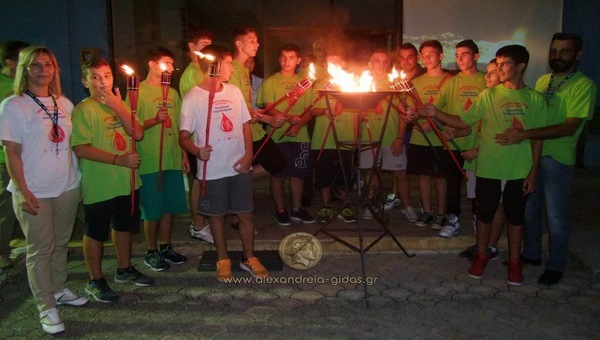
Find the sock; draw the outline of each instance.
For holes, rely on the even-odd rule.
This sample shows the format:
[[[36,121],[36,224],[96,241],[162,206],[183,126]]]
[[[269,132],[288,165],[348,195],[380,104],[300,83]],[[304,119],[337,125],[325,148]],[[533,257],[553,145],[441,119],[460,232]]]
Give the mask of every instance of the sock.
[[[159,251],[161,252],[168,248],[170,245],[170,243],[166,243],[168,244],[159,244]]]

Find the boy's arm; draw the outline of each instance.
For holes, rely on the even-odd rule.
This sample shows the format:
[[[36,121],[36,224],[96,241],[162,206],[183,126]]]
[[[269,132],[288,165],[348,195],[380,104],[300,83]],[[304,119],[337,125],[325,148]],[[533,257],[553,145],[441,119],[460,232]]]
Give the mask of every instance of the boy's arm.
[[[563,123],[545,127],[527,130],[520,130],[512,127],[499,134],[496,134],[495,138],[496,142],[502,145],[507,145],[521,142],[526,139],[547,139],[558,138],[566,136],[572,136],[577,130],[580,125],[584,120],[580,118],[568,117]]]
[[[243,157],[234,164],[234,169],[239,173],[246,173],[250,171],[252,165],[253,151],[252,132],[249,121],[243,124],[243,135],[244,139],[245,153]]]
[[[93,161],[131,168],[138,168],[140,162],[140,158],[138,154],[129,152],[121,155],[108,152],[88,144],[82,144],[73,146],[73,150],[77,157]]]
[[[131,135],[132,127],[132,121],[130,112],[124,104],[121,99],[120,93],[118,88],[116,88],[116,95],[111,91],[105,91],[104,94],[106,99],[104,104],[114,111],[117,116],[121,121],[124,127],[126,132]],[[136,121],[135,124],[135,130],[136,140],[141,140],[144,134],[142,126]]]
[[[146,130],[152,127],[160,124],[164,121],[168,119],[168,109],[164,107],[160,107],[162,108],[159,108],[155,117],[149,119],[144,121],[143,124],[143,129]]]
[[[543,142],[542,140],[531,140],[532,158],[532,167],[527,177],[523,183],[523,193],[528,194],[533,193],[536,187],[537,178],[538,174]]]
[[[199,147],[195,145],[191,138],[191,133],[186,130],[179,130],[179,144],[183,150],[190,153],[194,155],[199,159],[205,161],[210,158],[210,153],[213,149],[209,146],[203,147]]]
[[[405,120],[401,118],[399,120],[398,128],[398,132],[397,136],[394,140],[391,145],[391,150],[393,155],[396,156],[400,155],[404,153],[404,138],[406,130],[407,124]],[[403,113],[399,113],[400,115]]]
[[[427,116],[434,117],[446,125],[452,127],[456,129],[465,129],[469,127],[459,116],[449,114],[436,108],[436,107],[429,103],[427,103],[422,111],[417,113],[422,116]],[[412,110],[409,108],[408,110],[410,115]]]

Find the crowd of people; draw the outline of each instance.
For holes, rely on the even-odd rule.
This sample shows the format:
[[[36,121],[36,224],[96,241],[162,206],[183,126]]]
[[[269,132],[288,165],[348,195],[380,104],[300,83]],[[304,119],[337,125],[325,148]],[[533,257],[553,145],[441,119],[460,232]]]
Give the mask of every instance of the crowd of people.
[[[0,117],[1,165],[0,267],[10,269],[8,241],[18,220],[27,242],[27,273],[43,330],[52,334],[65,331],[56,306],[66,304],[80,307],[89,300],[64,287],[67,279],[67,248],[81,199],[85,215],[83,251],[90,279],[83,290],[90,299],[108,304],[120,298],[107,282],[102,269],[104,241],[112,239],[117,261],[114,283],[152,286],[155,281],[132,266],[132,234],[143,226],[147,249],[143,264],[154,271],[163,271],[188,259],[172,247],[173,216],[190,210],[192,218],[188,231],[191,237],[215,244],[217,252],[216,278],[225,283],[234,276],[228,253],[225,220],[231,218],[231,228],[239,232],[244,252],[239,267],[261,279],[271,275],[254,254],[253,178],[269,175],[275,222],[284,228],[294,223],[327,223],[337,218],[352,224],[359,217],[351,208],[333,209],[332,198],[343,196],[360,177],[353,175],[352,162],[365,169],[378,168],[367,196],[392,190],[382,206],[371,206],[357,214],[366,220],[400,205],[403,216],[417,227],[434,229],[441,237],[450,238],[460,233],[462,188],[465,177],[476,230],[475,244],[459,254],[471,260],[468,276],[482,278],[488,261],[498,256],[497,244],[505,224],[508,238],[507,282],[512,285],[523,284],[523,264],[541,265],[544,203],[550,236],[549,257],[538,283],[550,285],[560,282],[566,267],[570,230],[569,194],[578,137],[593,111],[597,88],[593,82],[576,68],[583,50],[580,36],[559,32],[552,37],[549,52],[550,74],[542,75],[532,89],[522,81],[530,56],[524,45],[510,45],[500,48],[483,73],[478,69],[479,47],[470,39],[455,45],[457,73],[442,68],[444,53],[441,42],[428,39],[418,47],[406,42],[393,54],[385,49],[372,49],[367,65],[375,90],[389,90],[392,65],[403,72],[421,98],[401,93],[388,97],[367,112],[359,112],[332,98],[324,99],[320,90],[335,87],[328,72],[328,64],[350,70],[348,50],[323,38],[314,43],[313,55],[303,55],[297,44],[285,43],[278,51],[279,70],[262,81],[251,73],[259,46],[257,30],[243,26],[233,31],[233,50],[213,44],[212,32],[192,28],[184,36],[190,63],[181,76],[179,90],[161,88],[161,77],[174,71],[174,53],[161,46],[147,52],[147,77],[139,84],[139,97],[123,96],[113,82],[113,71],[106,60],[96,55],[82,64],[81,81],[90,96],[75,106],[62,94],[59,66],[52,50],[18,41],[5,42],[0,50],[2,68]],[[356,141],[357,136],[377,147],[357,152],[338,148],[337,141]],[[314,190],[321,202],[315,219],[306,206],[306,193]],[[409,174],[417,180],[419,203],[411,202]],[[392,172],[393,188],[382,188],[381,170]],[[191,185],[188,208],[182,172]],[[311,60],[316,70],[311,75],[306,60]],[[135,121],[130,113],[135,100]],[[311,87],[302,86],[310,78]]]

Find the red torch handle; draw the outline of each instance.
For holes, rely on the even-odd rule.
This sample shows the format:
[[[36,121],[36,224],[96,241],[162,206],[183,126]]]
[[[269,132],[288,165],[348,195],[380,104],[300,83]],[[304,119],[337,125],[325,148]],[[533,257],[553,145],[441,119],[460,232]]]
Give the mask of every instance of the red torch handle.
[[[209,146],[210,136],[210,131],[212,112],[216,88],[215,90],[216,77],[211,77],[210,87],[209,90],[208,105],[207,120],[205,138],[205,147]],[[208,160],[203,161],[203,171],[201,187],[201,193],[202,197],[205,197],[206,191],[206,180],[207,166]]]

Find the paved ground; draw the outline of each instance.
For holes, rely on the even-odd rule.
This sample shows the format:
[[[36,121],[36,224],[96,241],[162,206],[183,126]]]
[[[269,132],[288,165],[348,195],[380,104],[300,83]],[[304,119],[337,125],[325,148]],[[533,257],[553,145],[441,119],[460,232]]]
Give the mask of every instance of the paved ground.
[[[464,237],[441,242],[431,231],[413,231],[414,227],[401,222],[397,234],[403,240],[409,239],[410,249],[417,249],[417,256],[410,259],[392,248],[367,254],[367,277],[374,282],[368,286],[370,308],[365,306],[363,286],[356,282],[361,276],[359,256],[354,253],[327,252],[315,268],[303,272],[290,269],[272,273],[277,282],[221,284],[214,279],[214,273],[197,271],[198,258],[202,252],[214,248],[204,243],[190,242],[185,233],[185,221],[179,221],[176,248],[190,257],[187,264],[172,267],[168,272],[150,274],[158,280],[155,287],[141,288],[131,285],[111,284],[122,296],[117,304],[90,303],[80,308],[60,307],[61,316],[66,324],[65,338],[113,339],[130,337],[155,339],[204,338],[358,338],[394,339],[400,338],[543,339],[600,339],[600,284],[597,221],[593,210],[598,206],[599,170],[577,171],[574,187],[574,229],[569,268],[562,282],[550,288],[535,284],[544,267],[525,267],[525,285],[511,288],[506,284],[506,270],[500,261],[507,256],[504,250],[498,261],[491,262],[482,280],[471,279],[466,274],[468,262],[458,257],[455,249],[473,241],[466,228]],[[27,283],[25,268],[21,256],[15,269],[3,275],[0,291],[0,338],[48,338],[42,331]],[[82,293],[87,276],[79,250],[74,247],[69,265],[69,288]],[[265,249],[278,242],[267,240],[271,228],[270,234],[289,233],[267,225],[272,218],[256,216],[261,222],[259,240]],[[103,266],[108,279],[112,280],[116,260],[109,255]],[[141,261],[143,246],[138,240],[135,249],[137,267],[148,273]],[[418,240],[420,233],[430,233],[429,240]],[[245,272],[236,272],[236,277],[249,279]],[[418,236],[403,237],[410,232]]]

